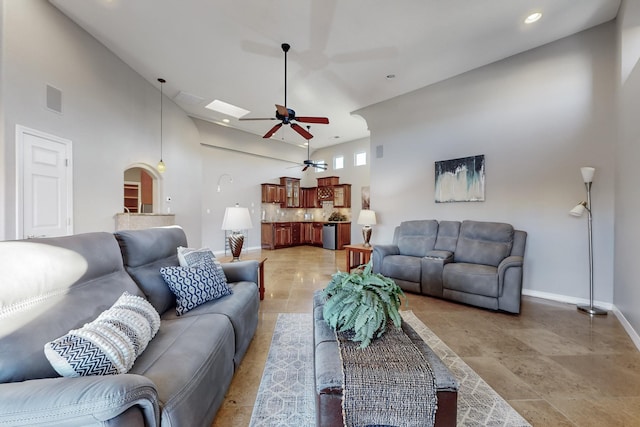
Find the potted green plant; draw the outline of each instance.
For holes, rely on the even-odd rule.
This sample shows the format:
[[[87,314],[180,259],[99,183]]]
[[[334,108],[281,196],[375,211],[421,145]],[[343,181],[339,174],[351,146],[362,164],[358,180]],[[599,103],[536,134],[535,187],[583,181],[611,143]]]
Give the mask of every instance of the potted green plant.
[[[349,273],[340,271],[334,274],[331,280],[323,292],[326,301],[323,310],[324,318],[331,328],[339,332],[353,331],[352,341],[361,343],[360,348],[366,348],[373,339],[382,336],[386,330],[388,324],[391,320],[396,328],[401,328],[401,320],[399,309],[404,292],[393,280],[378,273],[372,273],[372,263],[370,262],[362,268]]]

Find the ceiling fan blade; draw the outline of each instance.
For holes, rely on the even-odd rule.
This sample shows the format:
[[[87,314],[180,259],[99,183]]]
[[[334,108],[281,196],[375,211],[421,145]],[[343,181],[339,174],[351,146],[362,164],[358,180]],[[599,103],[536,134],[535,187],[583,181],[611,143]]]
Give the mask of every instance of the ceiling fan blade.
[[[270,118],[241,118],[237,119],[240,121],[244,121],[261,120],[278,120],[274,117]]]
[[[307,123],[318,123],[322,125],[328,125],[329,123],[329,119],[325,117],[300,117],[296,116],[296,120],[300,122]]]
[[[312,134],[311,134],[302,127],[301,126],[296,124],[297,123],[291,123],[291,127],[302,136],[306,139],[308,140],[314,137],[313,136]]]
[[[325,117],[302,117],[296,116],[295,119],[296,120],[300,122],[309,123],[325,124],[329,124],[329,119]]]
[[[284,117],[288,117],[289,115],[288,109],[284,106],[276,104],[276,106],[275,104],[278,114],[279,114]]]
[[[309,165],[305,165],[303,169],[302,168],[302,172],[305,172],[309,167]]]
[[[271,137],[282,125],[282,123],[278,123],[266,133],[263,137],[263,138],[267,139]]]

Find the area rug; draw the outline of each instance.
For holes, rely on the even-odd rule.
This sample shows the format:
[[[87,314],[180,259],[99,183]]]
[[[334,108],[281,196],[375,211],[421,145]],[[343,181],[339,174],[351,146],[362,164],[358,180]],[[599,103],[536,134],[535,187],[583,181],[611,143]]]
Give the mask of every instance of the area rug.
[[[279,314],[262,378],[253,410],[250,426],[289,427],[306,427],[315,425],[315,412],[313,366],[313,340],[312,315],[305,313]],[[404,311],[401,316],[422,338],[444,362],[460,383],[458,398],[457,426],[499,426],[510,427],[531,426],[528,422],[523,418],[425,325],[410,311]]]

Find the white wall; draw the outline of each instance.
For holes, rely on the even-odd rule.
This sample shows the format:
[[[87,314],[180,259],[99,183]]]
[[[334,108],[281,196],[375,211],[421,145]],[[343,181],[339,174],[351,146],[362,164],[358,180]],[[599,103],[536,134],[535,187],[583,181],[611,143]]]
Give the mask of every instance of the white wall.
[[[637,256],[640,252],[640,228],[638,224],[638,213],[640,209],[640,198],[638,194],[637,175],[638,171],[637,164],[640,157],[640,100],[638,96],[640,92],[640,70],[638,66],[640,58],[640,6],[638,2],[624,1],[619,16],[619,39],[621,71],[620,75],[621,83],[619,88],[620,100],[619,142],[616,148],[617,152],[615,206],[616,217],[615,226],[615,277],[614,304],[635,331],[640,331],[640,264]]]
[[[610,23],[568,38],[481,68],[412,93],[357,111],[366,119],[371,132],[371,152],[381,145],[384,152],[383,158],[373,158],[371,165],[371,201],[379,215],[372,243],[390,242],[395,226],[404,220],[430,218],[452,220],[470,219],[507,222],[529,233],[525,258],[524,285],[526,293],[550,297],[589,299],[587,228],[586,219],[568,216],[568,211],[586,196],[579,168],[588,165],[596,168],[593,192],[596,300],[611,303],[613,299],[614,148],[615,135],[614,113],[615,25]],[[486,201],[473,203],[434,203],[434,161],[484,154],[486,162]]]
[[[137,162],[156,166],[159,159],[160,128],[160,96],[158,87],[146,81],[101,44],[47,2],[39,0],[19,1],[3,1],[2,32],[2,107],[4,111],[2,141],[5,200],[3,210],[6,238],[15,238],[15,125],[21,125],[72,140],[74,163],[74,231],[78,233],[92,231],[115,231],[114,214],[122,211],[123,173],[127,166]],[[165,96],[164,109],[164,160],[168,168],[163,177],[164,196],[172,196],[171,210],[185,230],[191,244],[200,245],[200,201],[201,169],[199,135],[191,119]],[[62,91],[62,115],[45,109],[45,90],[47,83]]]
[[[316,172],[310,168],[304,174],[302,185],[312,187],[317,185],[317,178],[328,176],[338,176],[341,183],[351,184],[351,242],[354,244],[363,242],[362,231],[362,227],[357,224],[357,219],[361,209],[362,203],[362,186],[370,186],[370,143],[369,138],[363,138],[358,140],[319,149],[311,153],[312,159],[316,161],[321,160],[327,162],[328,168],[326,171]],[[365,152],[367,156],[367,165],[363,166],[354,166],[354,155],[360,152]],[[336,156],[344,156],[344,169],[335,170],[333,167],[333,161]],[[377,206],[372,202],[371,209],[375,211]],[[375,230],[372,235],[375,235]]]
[[[5,38],[4,7],[5,0],[0,0],[0,165],[6,165],[6,159],[5,154],[6,150],[4,134],[5,136],[4,102],[2,101],[4,98],[4,66],[5,62],[4,53],[5,48],[4,43]],[[5,210],[8,205],[6,199],[6,178],[8,170],[5,166],[0,173],[0,224],[6,224]],[[0,241],[6,239],[5,227],[0,227]]]
[[[279,183],[279,178],[284,176],[301,178],[300,167],[295,166],[306,158],[306,149],[274,140],[264,140],[259,136],[230,128],[217,125],[198,119],[193,119],[201,134],[201,156],[203,165],[202,176],[202,243],[215,251],[224,251],[224,232],[221,228],[225,207],[233,206],[237,203],[250,209],[253,227],[248,233],[248,242],[246,239],[243,248],[260,248],[261,194],[261,183]],[[229,183],[228,177],[220,178],[225,173],[233,176],[233,183]],[[219,179],[221,184],[221,193],[216,192]]]

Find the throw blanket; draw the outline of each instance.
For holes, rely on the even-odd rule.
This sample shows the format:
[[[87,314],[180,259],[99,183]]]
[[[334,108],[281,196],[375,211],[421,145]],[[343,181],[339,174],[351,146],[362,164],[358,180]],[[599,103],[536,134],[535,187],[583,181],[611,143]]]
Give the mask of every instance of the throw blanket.
[[[355,427],[375,425],[418,427],[434,425],[437,405],[436,386],[434,376],[430,366],[421,352],[404,332],[390,323],[384,335],[380,338],[376,339],[365,349],[360,349],[359,344],[349,340],[350,333],[337,333],[343,366],[344,380],[343,415],[345,427]],[[404,321],[403,328],[411,328]]]

